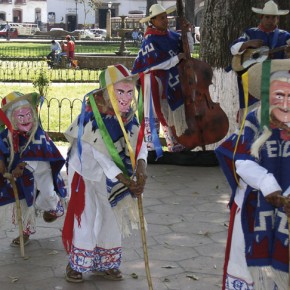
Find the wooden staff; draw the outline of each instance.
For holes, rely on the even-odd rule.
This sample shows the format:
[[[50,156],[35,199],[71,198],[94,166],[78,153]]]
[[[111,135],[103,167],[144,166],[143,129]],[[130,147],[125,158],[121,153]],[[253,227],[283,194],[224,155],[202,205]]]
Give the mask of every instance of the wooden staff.
[[[141,233],[143,249],[145,266],[146,274],[149,290],[153,290],[152,280],[151,277],[149,265],[148,252],[147,248],[146,233],[144,219],[143,209],[142,200],[142,196],[138,196],[138,202],[139,216],[141,229]]]
[[[22,219],[22,215],[19,198],[17,187],[15,182],[14,178],[11,173],[5,173],[4,176],[6,178],[9,180],[12,186],[14,194],[16,205],[17,218],[19,230],[19,234],[20,248],[21,257],[23,257],[25,256],[24,251],[24,245],[23,230]]]

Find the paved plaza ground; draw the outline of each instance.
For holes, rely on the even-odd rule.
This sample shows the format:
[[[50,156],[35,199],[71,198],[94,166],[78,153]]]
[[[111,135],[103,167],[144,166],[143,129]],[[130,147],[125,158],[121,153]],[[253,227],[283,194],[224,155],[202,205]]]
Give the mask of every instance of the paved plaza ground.
[[[227,206],[230,189],[219,167],[190,167],[167,165],[148,165],[148,179],[143,201],[145,218],[148,224],[147,238],[150,267],[154,290],[214,290],[221,289],[221,280],[229,214]],[[46,223],[39,217],[37,232],[31,237],[31,241],[25,248],[25,259],[21,258],[19,248],[10,247],[10,241],[18,235],[18,229],[5,224],[4,229],[0,233],[0,290],[112,290],[144,290],[148,289],[144,265],[142,245],[140,232],[135,231],[131,237],[123,241],[123,261],[121,268],[124,275],[124,280],[119,282],[106,280],[100,277],[89,274],[84,275],[85,282],[78,284],[67,283],[64,278],[65,268],[68,260],[61,241],[61,234],[63,218],[51,224]]]

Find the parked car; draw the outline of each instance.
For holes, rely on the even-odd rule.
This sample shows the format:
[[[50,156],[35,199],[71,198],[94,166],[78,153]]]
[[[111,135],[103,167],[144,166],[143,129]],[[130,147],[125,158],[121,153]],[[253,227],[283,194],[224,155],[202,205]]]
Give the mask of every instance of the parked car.
[[[93,33],[87,29],[83,30],[74,30],[73,32],[74,34],[78,34],[80,40],[81,39],[95,39],[95,37],[94,33]]]
[[[107,35],[107,31],[105,29],[95,28],[94,29],[90,29],[90,32],[94,33],[95,37],[98,39],[105,39]]]
[[[17,38],[18,36],[18,32],[16,28],[10,28],[9,33],[9,38]],[[2,29],[1,28],[0,26],[1,31],[0,29],[0,38],[6,38],[6,28]]]

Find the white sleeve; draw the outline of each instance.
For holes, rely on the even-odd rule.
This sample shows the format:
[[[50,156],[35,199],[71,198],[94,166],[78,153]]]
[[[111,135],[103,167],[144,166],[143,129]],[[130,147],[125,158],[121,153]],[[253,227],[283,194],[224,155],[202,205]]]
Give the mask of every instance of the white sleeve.
[[[145,70],[144,73],[147,73],[154,70],[168,70],[173,67],[177,65],[179,62],[178,56],[177,55],[173,57],[168,60],[161,63],[157,65]]]
[[[241,54],[245,51],[241,51],[240,53],[240,49],[244,42],[239,42],[237,43],[232,46],[231,46],[230,50],[231,50],[232,55],[236,55]]]
[[[236,170],[237,174],[244,180],[244,182],[255,189],[260,190],[264,196],[266,196],[273,192],[281,190],[281,188],[272,173],[269,173],[266,169],[255,162],[250,160],[238,160],[235,162]]]
[[[82,149],[81,162],[80,162],[78,153],[77,149],[77,145],[76,140],[72,147],[69,161],[69,165],[76,171],[86,179],[94,181],[100,181],[104,173],[108,178],[113,179],[118,175],[121,171],[111,159],[103,154],[99,152],[89,144],[85,142],[82,142]]]
[[[116,181],[115,178],[118,174],[122,173],[121,169],[115,164],[115,162],[105,155],[101,153],[94,148],[92,147],[94,159],[97,161],[102,168],[104,172],[104,173],[107,177],[108,178],[113,180]]]

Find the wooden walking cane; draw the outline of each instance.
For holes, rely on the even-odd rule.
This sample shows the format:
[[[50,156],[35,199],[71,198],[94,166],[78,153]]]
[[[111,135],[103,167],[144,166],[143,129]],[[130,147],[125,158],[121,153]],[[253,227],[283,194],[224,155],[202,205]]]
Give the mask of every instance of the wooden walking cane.
[[[143,250],[145,266],[147,280],[148,284],[148,288],[149,290],[153,290],[153,286],[151,276],[149,264],[148,252],[147,248],[146,233],[144,217],[142,199],[142,195],[138,195],[137,200],[138,200],[139,220],[140,220],[141,234]],[[142,183],[144,180],[142,175],[141,181],[140,179],[137,181]]]
[[[24,245],[23,230],[22,219],[22,215],[19,198],[17,187],[15,182],[14,178],[11,173],[5,173],[4,176],[6,178],[9,180],[12,186],[14,194],[16,205],[17,218],[19,230],[20,249],[21,257],[23,257],[25,256],[24,251]]]
[[[146,274],[149,290],[153,290],[152,280],[151,277],[149,265],[148,253],[147,248],[146,233],[144,220],[143,207],[142,200],[142,196],[138,196],[138,202],[139,216],[141,229],[141,233],[143,249],[145,266]]]

